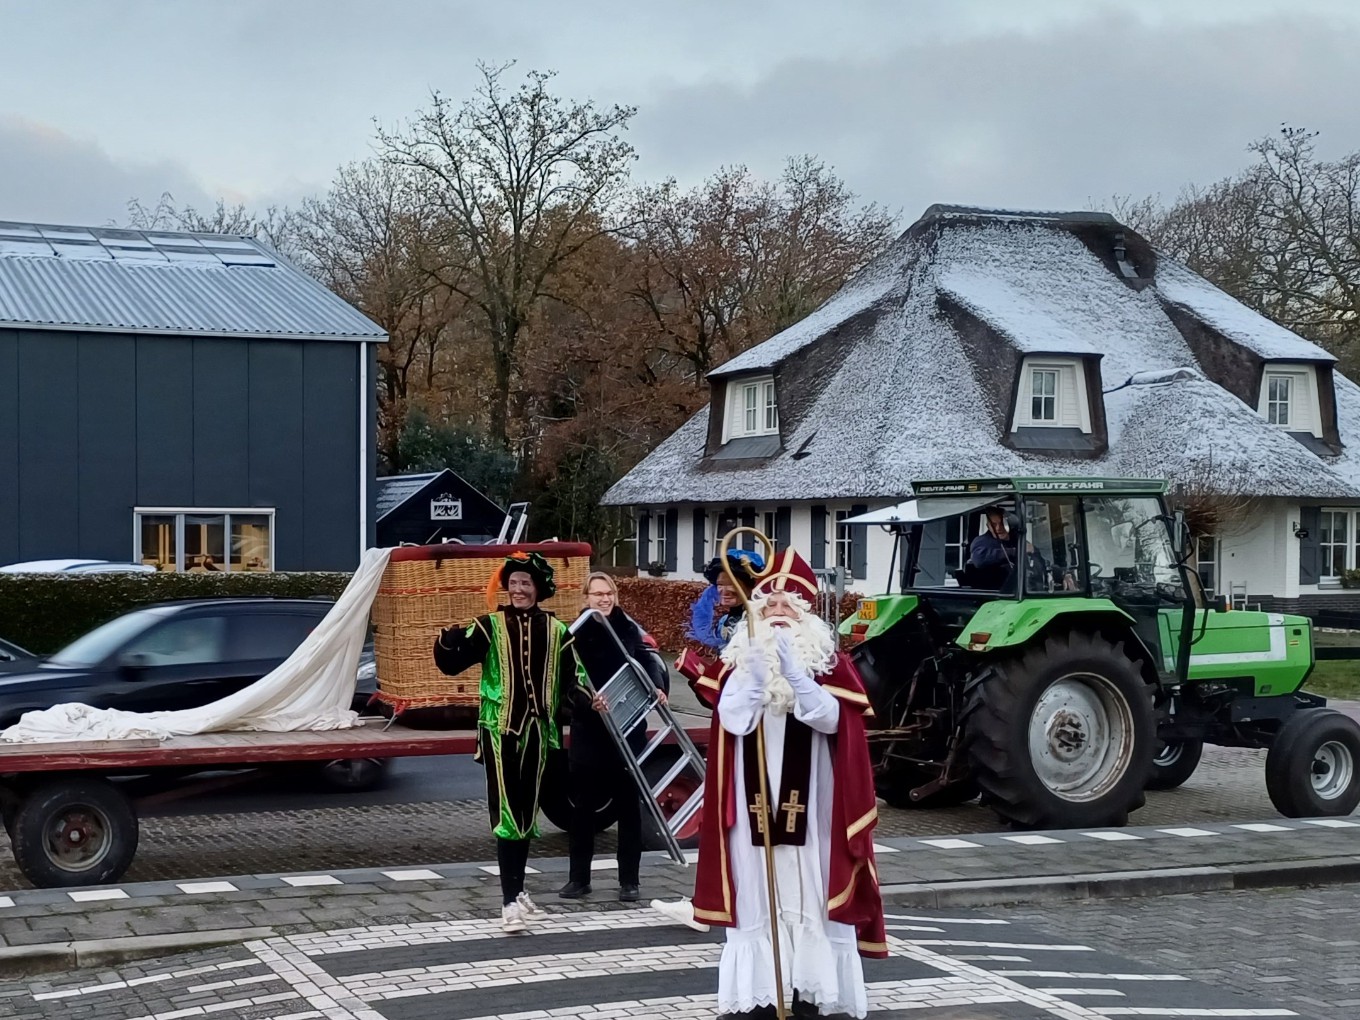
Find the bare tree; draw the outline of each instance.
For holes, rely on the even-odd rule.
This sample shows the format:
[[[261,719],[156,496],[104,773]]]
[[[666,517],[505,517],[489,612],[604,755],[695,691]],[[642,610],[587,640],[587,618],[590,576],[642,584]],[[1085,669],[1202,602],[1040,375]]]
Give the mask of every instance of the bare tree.
[[[1258,495],[1259,481],[1248,467],[1240,463],[1224,463],[1216,460],[1211,449],[1208,454],[1192,461],[1186,469],[1177,472],[1169,485],[1168,502],[1174,507],[1183,510],[1191,533],[1198,537],[1229,537],[1241,533],[1260,520],[1263,498]]]
[[[567,101],[549,92],[550,73],[530,72],[516,91],[510,91],[503,80],[510,65],[479,65],[483,80],[474,97],[457,107],[436,92],[431,105],[401,131],[378,130],[384,159],[409,170],[440,214],[445,235],[440,279],[477,309],[489,341],[495,388],[490,408],[490,434],[497,443],[507,445],[511,384],[519,369],[517,346],[538,302],[551,294],[552,276],[595,239],[609,232],[609,214],[626,186],[634,150],[618,136],[636,111],[631,107],[596,108],[593,102]]]
[[[1238,174],[1206,186],[1189,185],[1169,207],[1154,199],[1117,198],[1111,203],[1113,211],[1158,246],[1260,313],[1329,349],[1348,368],[1360,368],[1360,150],[1330,162],[1317,157],[1315,132],[1285,125],[1277,135],[1265,137],[1249,147],[1256,161]]]
[[[828,167],[811,157],[791,158],[778,182],[759,181],[744,167],[724,168],[697,188],[682,193],[672,181],[640,190],[634,197],[635,241],[642,256],[632,295],[653,322],[659,348],[686,362],[695,383],[717,364],[803,318],[836,291],[853,272],[885,248],[892,236],[894,218],[873,204],[856,208],[856,199]]]
[[[127,205],[127,226],[140,230],[173,230],[231,235],[263,239],[279,252],[286,255],[292,252],[296,228],[295,214],[289,209],[271,205],[261,213],[250,212],[244,204],[228,205],[220,198],[211,212],[203,213],[191,205],[176,206],[173,195],[168,191],[162,193],[156,204],[149,208],[136,198],[130,199]]]

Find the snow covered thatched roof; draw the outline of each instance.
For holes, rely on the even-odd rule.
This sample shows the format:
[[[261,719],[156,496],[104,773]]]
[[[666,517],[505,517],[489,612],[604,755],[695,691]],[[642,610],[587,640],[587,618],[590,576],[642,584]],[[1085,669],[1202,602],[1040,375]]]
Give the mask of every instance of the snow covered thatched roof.
[[[702,409],[615,485],[605,497],[609,504],[720,503],[906,497],[914,482],[941,478],[1072,475],[1175,478],[1209,473],[1234,490],[1248,477],[1258,496],[1360,499],[1360,388],[1331,370],[1334,359],[1320,348],[1251,311],[1104,214],[1035,214],[935,206],[915,225],[808,318],[717,368],[710,377],[717,400],[732,377],[774,374],[780,415],[780,446],[774,455],[741,459],[714,457],[722,436]],[[1009,440],[1019,359],[1036,354],[1070,356],[1091,367],[1089,398],[1099,440],[1082,452],[1025,449]],[[1259,415],[1243,380],[1272,360],[1318,364],[1320,382],[1335,380],[1339,456],[1316,451]]]

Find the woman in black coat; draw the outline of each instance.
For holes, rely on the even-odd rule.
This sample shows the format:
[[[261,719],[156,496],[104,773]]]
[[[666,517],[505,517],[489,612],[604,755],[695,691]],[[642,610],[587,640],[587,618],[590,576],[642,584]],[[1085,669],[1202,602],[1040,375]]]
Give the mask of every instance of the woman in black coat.
[[[619,900],[630,902],[639,899],[639,871],[641,852],[641,816],[638,790],[599,713],[605,704],[598,695],[593,699],[580,687],[574,690],[569,750],[570,786],[574,809],[569,837],[570,855],[569,881],[558,893],[562,898],[575,899],[590,894],[596,812],[611,798],[617,805]],[[619,607],[617,587],[611,575],[599,572],[590,574],[586,583],[586,608],[603,613],[626,651],[645,669],[664,699],[669,692],[669,673],[659,653],[646,641],[644,630]],[[627,738],[636,755],[646,744],[645,727],[639,726]]]

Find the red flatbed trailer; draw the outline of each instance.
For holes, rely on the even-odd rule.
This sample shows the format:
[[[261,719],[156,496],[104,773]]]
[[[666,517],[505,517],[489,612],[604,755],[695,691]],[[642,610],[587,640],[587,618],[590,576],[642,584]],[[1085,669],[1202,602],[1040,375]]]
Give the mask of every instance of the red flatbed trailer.
[[[472,754],[476,746],[475,730],[418,730],[382,719],[365,719],[353,729],[275,733],[227,732],[173,738],[16,744],[0,743],[0,812],[19,866],[28,879],[40,887],[98,885],[117,881],[131,864],[138,843],[137,801],[127,796],[109,777],[163,772],[201,772],[264,768],[292,763],[383,760],[416,756]],[[708,720],[689,715],[682,720],[696,747],[708,744]],[[695,784],[682,774],[670,798],[681,804]],[[219,779],[183,786],[175,795],[188,795],[223,783]],[[543,811],[558,827],[562,805],[550,805],[544,800]],[[657,769],[667,763],[660,751],[655,757]],[[561,768],[547,771],[560,781]]]

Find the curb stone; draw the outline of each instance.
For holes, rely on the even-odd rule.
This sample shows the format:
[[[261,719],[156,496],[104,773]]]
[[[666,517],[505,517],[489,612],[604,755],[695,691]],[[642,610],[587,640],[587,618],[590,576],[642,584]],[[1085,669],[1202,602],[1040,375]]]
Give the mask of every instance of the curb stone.
[[[1211,866],[1131,870],[1028,877],[887,884],[882,887],[885,908],[910,907],[926,909],[975,908],[1029,903],[1034,904],[1274,888],[1319,886],[1360,882],[1360,856],[1333,857]],[[0,976],[20,978],[57,971],[68,972],[273,937],[279,933],[275,927],[259,926],[86,940],[73,940],[0,948]]]
[[[273,936],[276,930],[268,927],[252,927],[75,941],[70,941],[0,948],[0,974],[7,978],[24,977],[56,971],[68,972],[79,969],[108,966],[129,961],[224,945],[231,945]]]

